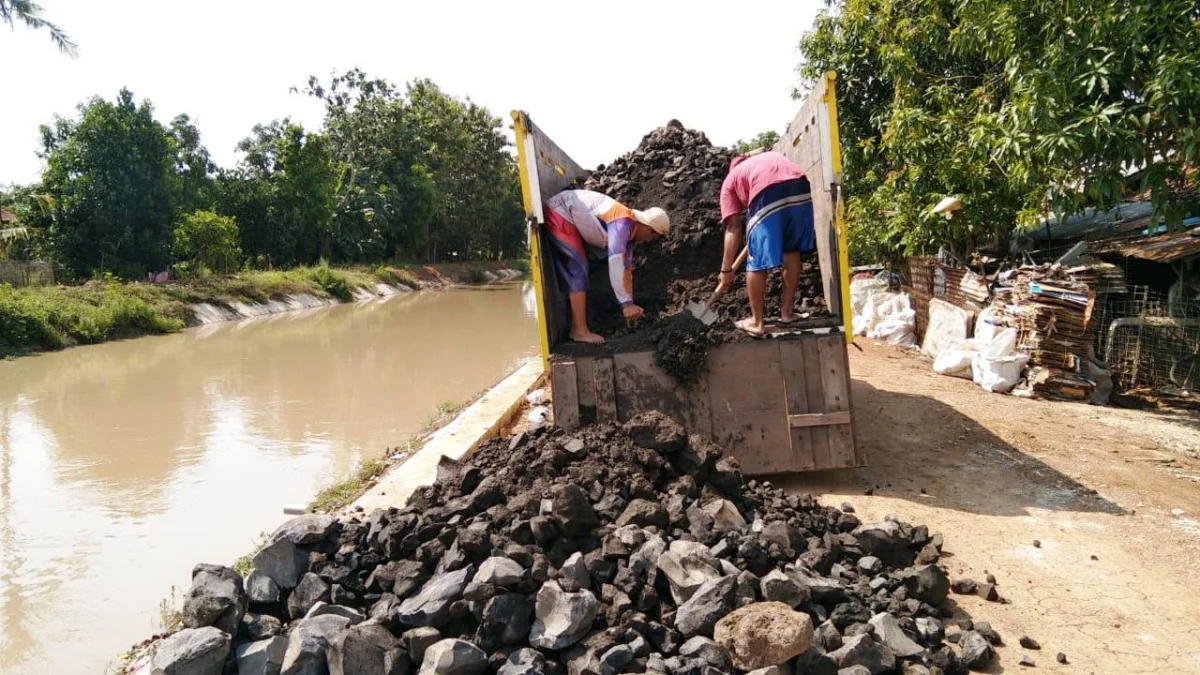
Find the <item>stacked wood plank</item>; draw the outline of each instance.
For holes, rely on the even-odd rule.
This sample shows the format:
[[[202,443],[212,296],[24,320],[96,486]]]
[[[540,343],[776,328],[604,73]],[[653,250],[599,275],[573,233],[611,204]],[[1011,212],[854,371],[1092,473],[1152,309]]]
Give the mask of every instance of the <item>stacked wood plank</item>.
[[[1028,384],[1037,395],[1055,399],[1087,400],[1094,386],[1082,386],[1088,379],[1077,374],[1085,370],[1093,343],[1091,315],[1096,294],[1076,276],[1056,267],[1039,266],[1022,268],[1009,277],[1007,288],[998,295],[993,307],[1001,312],[1005,325],[1016,328],[1018,333],[1017,350],[1030,355]]]

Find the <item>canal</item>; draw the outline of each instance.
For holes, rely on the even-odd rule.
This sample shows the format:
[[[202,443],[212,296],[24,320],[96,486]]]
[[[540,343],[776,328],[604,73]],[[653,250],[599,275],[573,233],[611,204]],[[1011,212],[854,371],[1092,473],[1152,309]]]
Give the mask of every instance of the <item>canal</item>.
[[[104,673],[121,651],[159,629],[159,604],[175,593],[178,607],[196,561],[230,564],[283,520],[282,506],[306,503],[322,488],[350,476],[360,462],[400,445],[420,429],[443,402],[464,403],[537,351],[536,311],[528,283],[472,289],[407,294],[368,303],[294,312],[244,322],[213,324],[172,335],[90,346],[0,363],[0,673]]]

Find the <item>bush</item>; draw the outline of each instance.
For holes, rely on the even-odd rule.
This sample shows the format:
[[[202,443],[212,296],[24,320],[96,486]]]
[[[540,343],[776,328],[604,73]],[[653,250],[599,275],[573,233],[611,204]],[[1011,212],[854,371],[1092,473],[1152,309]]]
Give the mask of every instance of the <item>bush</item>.
[[[475,284],[487,283],[488,279],[484,269],[473,267],[468,270],[468,273],[470,283]]]
[[[142,297],[134,286],[124,286],[113,283],[93,282],[81,287],[48,287],[18,290],[5,286],[0,287],[0,357],[40,350],[52,350],[75,344],[92,344],[115,339],[170,332],[182,329],[185,323],[179,318],[162,316]]]
[[[188,263],[193,272],[201,272],[196,276],[203,276],[201,270],[205,268],[218,272],[227,273],[237,269],[241,255],[239,244],[239,230],[236,222],[231,218],[219,215],[211,211],[200,210],[184,216],[174,231],[174,253],[180,259]]]
[[[353,295],[351,286],[343,275],[329,267],[323,260],[320,265],[312,269],[311,274],[314,281],[322,290],[331,296],[344,301],[352,300]]]

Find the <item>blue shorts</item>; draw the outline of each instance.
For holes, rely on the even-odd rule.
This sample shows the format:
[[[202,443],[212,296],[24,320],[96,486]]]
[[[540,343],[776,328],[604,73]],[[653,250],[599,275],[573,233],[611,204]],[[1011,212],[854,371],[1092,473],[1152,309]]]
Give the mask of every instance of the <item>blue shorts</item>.
[[[808,179],[803,177],[768,186],[752,199],[746,214],[747,228],[749,232],[747,270],[753,272],[768,270],[783,266],[783,253],[811,251],[815,249],[815,237],[813,207]]]

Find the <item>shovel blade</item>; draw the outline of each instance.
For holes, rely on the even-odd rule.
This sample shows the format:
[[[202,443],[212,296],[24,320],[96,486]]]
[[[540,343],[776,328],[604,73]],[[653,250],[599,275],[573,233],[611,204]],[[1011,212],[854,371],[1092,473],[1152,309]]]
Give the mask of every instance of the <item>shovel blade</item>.
[[[693,302],[687,306],[688,311],[696,318],[701,321],[704,325],[709,326],[717,321],[719,315],[704,303]]]

